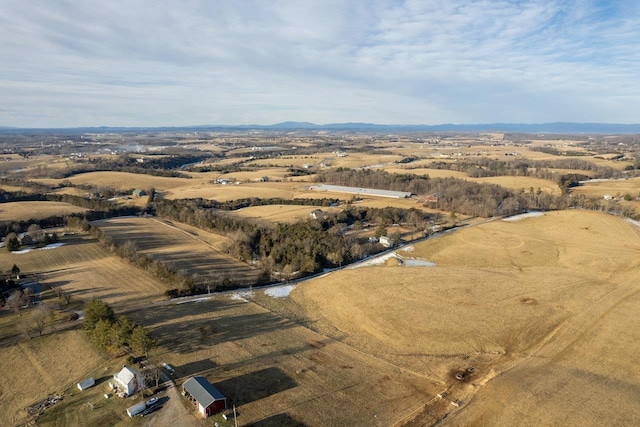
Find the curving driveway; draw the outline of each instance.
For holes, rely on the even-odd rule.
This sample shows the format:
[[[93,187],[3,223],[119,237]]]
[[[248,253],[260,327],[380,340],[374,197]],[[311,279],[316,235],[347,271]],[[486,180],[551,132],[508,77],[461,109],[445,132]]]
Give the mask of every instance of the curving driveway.
[[[147,416],[143,424],[144,427],[162,427],[166,426],[195,427],[206,425],[205,421],[199,417],[195,410],[189,410],[183,403],[179,390],[171,380],[163,373],[162,379],[168,388],[155,396],[163,403],[161,409]]]

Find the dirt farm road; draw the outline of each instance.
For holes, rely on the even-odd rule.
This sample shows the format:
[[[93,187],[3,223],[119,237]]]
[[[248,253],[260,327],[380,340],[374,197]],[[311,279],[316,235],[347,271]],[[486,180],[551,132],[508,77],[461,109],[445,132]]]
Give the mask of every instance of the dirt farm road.
[[[156,396],[163,403],[162,408],[149,416],[143,425],[144,427],[165,426],[196,427],[205,425],[204,420],[198,418],[195,408],[190,412],[182,402],[179,390],[174,383],[163,376],[163,379],[168,386],[166,390],[160,393]]]

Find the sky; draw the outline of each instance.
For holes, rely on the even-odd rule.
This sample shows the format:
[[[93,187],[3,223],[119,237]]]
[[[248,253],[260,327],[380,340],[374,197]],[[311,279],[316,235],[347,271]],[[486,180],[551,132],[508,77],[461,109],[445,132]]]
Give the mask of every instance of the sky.
[[[235,125],[306,121],[319,124],[353,122],[388,124],[438,124],[579,122],[640,123],[640,3],[636,0],[433,0],[411,1],[377,0],[169,0],[69,0],[0,0],[0,126],[33,127]]]

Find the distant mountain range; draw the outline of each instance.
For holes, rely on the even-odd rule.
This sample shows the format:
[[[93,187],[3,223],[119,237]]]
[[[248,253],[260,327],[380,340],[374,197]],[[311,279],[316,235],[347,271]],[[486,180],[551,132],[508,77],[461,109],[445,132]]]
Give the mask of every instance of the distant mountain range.
[[[560,122],[535,124],[517,123],[464,124],[415,125],[385,125],[365,123],[338,123],[321,125],[305,122],[284,122],[269,126],[269,128],[282,129],[333,130],[391,131],[452,132],[489,132],[493,131],[500,132],[545,133],[563,133],[567,134],[584,133],[604,134],[619,133],[629,134],[640,133],[640,124],[623,124],[589,123]]]
[[[390,125],[365,123],[336,123],[320,125],[313,123],[288,121],[270,125],[207,125],[172,127],[104,127],[54,128],[23,128],[0,126],[0,133],[21,133],[25,132],[36,133],[52,132],[57,133],[86,133],[160,131],[191,132],[204,131],[255,130],[276,131],[338,131],[361,132],[383,132],[387,133],[400,132],[497,132],[569,134],[640,134],[640,124],[586,123],[562,122],[532,124],[522,123],[457,124],[421,125],[402,125],[394,124]]]

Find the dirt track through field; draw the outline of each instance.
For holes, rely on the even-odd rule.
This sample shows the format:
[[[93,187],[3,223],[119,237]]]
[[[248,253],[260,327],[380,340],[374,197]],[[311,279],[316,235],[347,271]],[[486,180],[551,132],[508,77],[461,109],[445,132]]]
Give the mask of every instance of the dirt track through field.
[[[206,245],[216,252],[222,254],[215,246],[198,235],[192,231],[188,231],[183,228],[179,227],[174,223],[167,220],[161,220],[154,218],[150,218],[154,221],[162,225],[170,228],[180,232],[186,236],[190,238]],[[185,225],[181,224],[183,227]]]
[[[160,410],[150,416],[143,424],[144,427],[164,426],[187,427],[193,427],[207,425],[198,415],[194,407],[192,411],[188,411],[183,402],[177,387],[170,381],[166,381],[169,385],[165,392],[157,396],[159,399],[168,398]]]
[[[620,304],[630,299],[634,296],[640,294],[640,289],[636,289],[640,273],[638,272],[621,284],[598,300],[593,302],[589,307],[578,314],[564,324],[541,346],[539,350],[532,352],[531,356],[539,355],[549,357],[551,362],[562,356],[565,351],[571,348],[595,327]]]
[[[46,381],[49,386],[51,386],[54,384],[54,380],[52,376],[46,371],[38,360],[34,356],[30,350],[23,344],[19,342],[18,347],[26,357],[29,361],[30,365],[37,370],[43,380]]]

